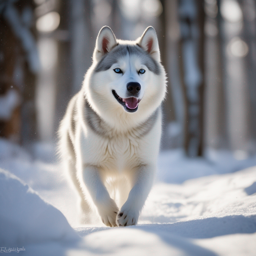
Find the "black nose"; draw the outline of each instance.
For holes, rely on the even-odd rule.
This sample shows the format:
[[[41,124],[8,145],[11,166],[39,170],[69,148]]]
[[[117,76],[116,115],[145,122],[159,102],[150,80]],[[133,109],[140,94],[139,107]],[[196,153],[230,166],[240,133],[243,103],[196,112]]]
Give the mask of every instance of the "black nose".
[[[138,95],[138,94],[141,89],[141,85],[139,83],[135,82],[129,82],[127,85],[127,90],[130,96],[134,96]]]

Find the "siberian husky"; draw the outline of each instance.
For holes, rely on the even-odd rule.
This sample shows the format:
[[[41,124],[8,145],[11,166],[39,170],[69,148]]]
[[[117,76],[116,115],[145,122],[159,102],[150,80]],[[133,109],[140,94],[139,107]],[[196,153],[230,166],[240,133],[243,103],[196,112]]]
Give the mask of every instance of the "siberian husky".
[[[86,73],[82,88],[70,101],[65,115],[60,125],[59,132],[59,153],[65,165],[68,169],[69,176],[80,197],[81,203],[80,208],[84,216],[89,216],[90,209],[95,208],[103,223],[108,226],[123,226],[136,225],[141,210],[153,184],[157,166],[157,158],[160,146],[162,115],[160,106],[165,96],[166,90],[166,73],[160,62],[160,54],[157,36],[153,27],[148,27],[137,41],[123,41],[116,38],[111,28],[104,26],[97,36],[92,65]]]

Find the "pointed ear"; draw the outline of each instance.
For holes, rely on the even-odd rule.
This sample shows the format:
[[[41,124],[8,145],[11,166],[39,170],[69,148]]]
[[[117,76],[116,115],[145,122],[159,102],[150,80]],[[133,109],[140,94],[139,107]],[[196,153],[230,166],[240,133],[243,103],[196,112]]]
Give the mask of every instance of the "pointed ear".
[[[142,35],[138,40],[137,44],[141,47],[147,52],[151,55],[151,57],[160,62],[160,51],[157,36],[156,32],[154,28],[150,26],[149,28],[148,26]]]
[[[96,43],[93,55],[93,59],[97,61],[98,61],[107,53],[112,50],[112,48],[116,46],[117,44],[116,38],[111,28],[107,26],[103,26],[100,30],[96,40]]]

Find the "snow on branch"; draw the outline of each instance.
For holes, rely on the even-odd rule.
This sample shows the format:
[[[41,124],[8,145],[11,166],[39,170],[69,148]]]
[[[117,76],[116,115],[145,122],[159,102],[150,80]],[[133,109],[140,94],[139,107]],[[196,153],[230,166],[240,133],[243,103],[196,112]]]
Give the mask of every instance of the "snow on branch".
[[[20,98],[18,94],[15,90],[9,90],[5,95],[0,97],[0,119],[3,120],[10,120],[13,112],[15,108],[19,105],[20,101]]]

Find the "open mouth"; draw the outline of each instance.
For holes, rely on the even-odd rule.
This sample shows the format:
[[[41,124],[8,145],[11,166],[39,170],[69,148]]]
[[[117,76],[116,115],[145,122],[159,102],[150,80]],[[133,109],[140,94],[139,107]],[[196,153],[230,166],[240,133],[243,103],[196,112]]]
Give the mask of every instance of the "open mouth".
[[[134,97],[125,98],[121,98],[115,91],[116,90],[112,90],[112,92],[117,101],[122,105],[127,112],[136,112],[138,109],[138,105],[140,101],[141,100]]]

